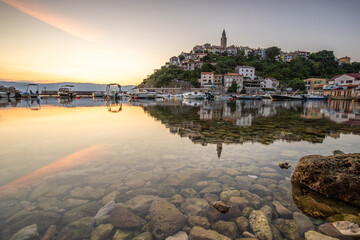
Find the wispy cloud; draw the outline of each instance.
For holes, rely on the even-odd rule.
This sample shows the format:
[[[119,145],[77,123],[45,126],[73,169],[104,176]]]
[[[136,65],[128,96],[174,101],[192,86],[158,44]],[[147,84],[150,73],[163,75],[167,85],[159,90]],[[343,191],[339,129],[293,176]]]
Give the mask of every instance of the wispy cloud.
[[[92,42],[96,42],[102,40],[104,37],[104,35],[92,29],[84,24],[77,21],[71,18],[67,17],[55,12],[48,8],[44,6],[37,4],[32,1],[26,0],[27,1],[21,0],[0,0],[1,1],[17,9],[50,25],[67,33],[84,40]]]

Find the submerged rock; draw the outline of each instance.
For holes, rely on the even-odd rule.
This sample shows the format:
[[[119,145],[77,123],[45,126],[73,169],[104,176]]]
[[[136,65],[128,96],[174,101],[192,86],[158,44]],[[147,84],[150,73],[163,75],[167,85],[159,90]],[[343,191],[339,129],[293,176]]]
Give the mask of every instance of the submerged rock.
[[[93,217],[85,217],[73,222],[68,225],[63,229],[62,230],[59,235],[58,240],[79,240],[87,237],[90,233],[95,221]]]
[[[249,229],[249,222],[247,218],[243,216],[241,216],[237,218],[236,217],[235,222],[236,224],[238,229],[242,232],[250,230]]]
[[[291,167],[292,166],[288,164],[290,163],[284,162],[280,162],[279,165],[280,168],[283,169],[287,169]]]
[[[280,217],[285,218],[291,218],[293,217],[293,213],[285,207],[278,201],[273,201],[272,203]]]
[[[13,235],[10,239],[11,240],[38,240],[39,238],[39,234],[37,231],[37,225],[35,224],[33,224],[23,228]]]
[[[203,228],[198,226],[194,226],[190,231],[189,240],[231,240],[231,239],[227,237],[212,230],[206,230]]]
[[[325,195],[339,199],[355,205],[360,206],[360,154],[343,154],[331,156],[312,155],[301,158],[294,171],[291,178],[296,181],[307,186],[312,189]]]
[[[135,213],[143,217],[147,215],[149,209],[151,204],[154,200],[159,198],[158,196],[152,195],[138,195],[136,196],[125,203],[125,206]]]
[[[183,213],[189,216],[193,216],[198,215],[202,216],[206,215],[207,212],[209,208],[209,204],[208,203],[205,199],[197,198],[187,198],[185,202],[181,205],[181,209]]]
[[[134,214],[122,204],[117,203],[111,213],[109,220],[113,225],[121,229],[133,229],[140,228],[141,224],[141,220]]]
[[[189,226],[193,227],[194,226],[199,226],[203,228],[208,229],[210,226],[210,224],[207,218],[206,217],[196,216],[191,216],[188,218],[188,222]]]
[[[49,240],[53,239],[54,235],[55,237],[57,227],[55,226],[57,225],[50,225],[45,233],[42,237],[41,240]]]
[[[300,239],[300,234],[299,229],[295,222],[295,221],[288,219],[276,219],[274,222],[274,226],[279,230],[286,239],[292,240],[296,240]]]
[[[293,219],[296,223],[299,228],[300,234],[303,236],[305,232],[315,229],[313,224],[311,220],[305,215],[299,212],[295,212],[293,215]]]
[[[326,236],[318,232],[313,231],[309,231],[305,233],[305,239],[308,240],[337,240],[337,238],[333,238],[333,237]]]
[[[186,218],[184,216],[175,206],[164,199],[157,199],[152,202],[149,210],[150,220],[151,225],[153,234],[156,239],[164,239],[172,235],[180,230],[184,226],[186,222]]]
[[[237,234],[237,228],[235,223],[234,222],[224,221],[219,221],[212,225],[212,228],[221,234],[222,234],[232,239],[235,239]]]
[[[152,240],[153,238],[151,233],[149,232],[145,232],[143,233],[142,233],[139,235],[133,238],[132,240]]]
[[[219,201],[215,202],[211,205],[220,212],[223,213],[227,213],[229,210],[231,206],[226,202],[224,201]]]
[[[133,236],[133,232],[125,232],[121,230],[118,229],[118,231],[117,229],[112,239],[113,240],[131,240]]]
[[[272,234],[269,223],[266,216],[262,211],[258,210],[253,210],[255,211],[252,211],[249,218],[250,226],[255,235],[261,240],[272,240]]]
[[[359,225],[349,221],[339,221],[337,222],[333,222],[332,225],[343,235],[355,238],[360,238],[360,229]]]
[[[102,190],[98,189],[96,189],[90,186],[87,186],[83,188],[76,188],[70,192],[70,196],[75,198],[86,199],[96,200],[100,198],[104,195],[104,192]]]
[[[164,240],[188,240],[188,236],[186,232],[182,231],[177,232],[175,235],[165,238],[167,239]]]
[[[112,231],[114,227],[112,224],[102,224],[97,227],[96,228],[91,234],[91,240],[106,240]]]
[[[94,218],[97,219],[106,215],[111,212],[111,210],[115,207],[115,203],[113,200],[111,201],[106,204],[101,208],[98,211]]]

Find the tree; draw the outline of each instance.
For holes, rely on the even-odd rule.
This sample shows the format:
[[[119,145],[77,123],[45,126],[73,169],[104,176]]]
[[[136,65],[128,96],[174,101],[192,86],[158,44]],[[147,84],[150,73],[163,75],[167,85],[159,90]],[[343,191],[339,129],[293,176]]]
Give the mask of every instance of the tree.
[[[288,87],[290,87],[294,90],[305,90],[306,88],[305,83],[304,81],[299,79],[300,78],[295,78],[289,82]]]
[[[266,54],[268,58],[272,61],[274,61],[276,56],[278,56],[280,53],[281,49],[275,46],[271,47],[270,47],[266,49]]]
[[[178,56],[179,60],[182,61],[185,59],[184,54],[183,56],[182,54]]]
[[[228,92],[237,92],[237,89],[238,87],[235,81],[233,81],[231,86],[228,88]]]

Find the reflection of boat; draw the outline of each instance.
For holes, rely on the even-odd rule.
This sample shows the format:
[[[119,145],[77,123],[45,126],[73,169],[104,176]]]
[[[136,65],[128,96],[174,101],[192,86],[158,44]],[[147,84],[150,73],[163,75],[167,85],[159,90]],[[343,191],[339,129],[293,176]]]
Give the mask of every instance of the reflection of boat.
[[[24,98],[35,98],[39,97],[39,85],[37,84],[29,84],[27,85],[26,86],[26,91],[22,93],[21,92],[21,97]],[[36,92],[33,92],[33,90],[31,88],[35,88],[34,90]]]
[[[108,112],[115,113],[117,113],[121,111],[122,109],[122,101],[118,101],[117,100],[113,101],[106,101],[106,104]]]
[[[60,97],[59,99],[58,97],[58,102],[66,107],[76,107],[75,101],[73,101],[73,98],[65,97]]]
[[[58,91],[58,95],[59,97],[63,97],[72,98],[76,96],[76,95],[73,91],[74,85],[65,85],[61,87]]]
[[[107,85],[106,90],[104,94],[105,98],[108,99],[117,99],[121,97],[122,90],[121,89],[121,85],[114,83],[112,83]]]
[[[40,99],[36,98],[38,99],[31,98],[31,99],[26,100],[28,106],[30,110],[40,110],[41,108],[40,103]]]
[[[238,95],[237,94],[236,99],[243,100],[259,100],[263,97],[260,96],[254,95]]]
[[[183,104],[188,106],[197,107],[202,105],[204,101],[193,99],[194,100],[184,99],[183,102]]]
[[[17,104],[16,99],[14,98],[0,98],[0,107],[6,107],[10,105],[11,106],[15,107]]]
[[[206,95],[202,93],[195,91],[193,92],[188,92],[183,94],[183,98],[186,99],[195,99],[202,100],[206,98]]]
[[[8,92],[0,92],[0,98],[14,98],[15,97],[15,93],[7,91]]]

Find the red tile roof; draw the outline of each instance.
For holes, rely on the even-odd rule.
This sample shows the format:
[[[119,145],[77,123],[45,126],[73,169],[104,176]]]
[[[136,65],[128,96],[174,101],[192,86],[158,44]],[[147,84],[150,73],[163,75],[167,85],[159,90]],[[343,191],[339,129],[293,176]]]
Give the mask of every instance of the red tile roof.
[[[360,79],[360,73],[346,73],[348,74],[343,74],[337,75],[329,80],[334,80],[339,77],[345,75],[350,76],[356,79]]]
[[[243,76],[241,74],[233,73],[230,73],[226,74],[226,76]]]

